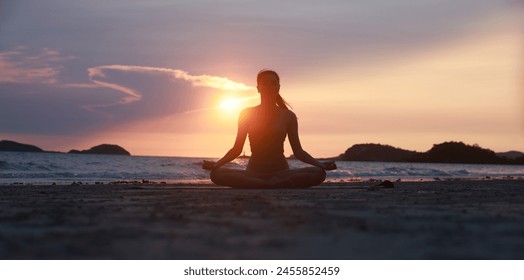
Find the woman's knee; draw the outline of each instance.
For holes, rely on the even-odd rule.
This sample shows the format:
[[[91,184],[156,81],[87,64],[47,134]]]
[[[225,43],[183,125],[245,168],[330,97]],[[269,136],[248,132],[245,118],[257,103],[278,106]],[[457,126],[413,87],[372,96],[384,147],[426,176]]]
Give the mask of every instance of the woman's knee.
[[[319,183],[322,183],[326,178],[326,172],[323,168],[315,167],[314,166],[315,171],[314,169],[315,177],[319,179]]]
[[[246,170],[238,170],[220,167],[220,168],[213,169],[210,174],[210,178],[212,182],[218,185],[227,186],[235,186],[237,185],[237,181],[243,181],[249,175],[244,171]]]
[[[222,185],[222,178],[223,176],[221,168],[215,168],[217,169],[213,169],[210,173],[210,178],[213,183],[220,185]]]
[[[304,183],[305,184],[309,186],[313,186],[317,185],[321,183],[325,180],[326,176],[326,172],[323,168],[315,167],[308,167],[302,171]]]

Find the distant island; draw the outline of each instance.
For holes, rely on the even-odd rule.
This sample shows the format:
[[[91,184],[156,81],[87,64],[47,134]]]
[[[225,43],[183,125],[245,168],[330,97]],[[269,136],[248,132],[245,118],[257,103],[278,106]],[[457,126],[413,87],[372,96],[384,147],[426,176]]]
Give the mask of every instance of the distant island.
[[[74,154],[92,154],[115,155],[131,155],[128,151],[121,147],[117,145],[107,144],[100,144],[102,145],[95,146],[87,150],[81,150],[83,151],[76,150],[72,150],[67,153]],[[19,152],[40,152],[45,153],[51,151],[45,151],[37,146],[26,144],[19,143],[14,141],[6,140],[2,140],[0,143],[0,151]]]
[[[131,155],[128,151],[121,147],[117,145],[105,144],[100,144],[102,145],[95,146],[87,150],[81,150],[83,151],[76,150],[72,150],[67,153],[74,154],[93,154],[114,155]]]
[[[393,162],[402,162],[409,161],[419,155],[419,152],[411,151],[393,147],[388,145],[376,144],[356,144],[346,150],[343,154],[339,155],[338,160],[349,161],[370,161]]]
[[[45,152],[45,151],[38,147],[31,145],[27,144],[23,144],[16,142],[8,140],[4,140],[0,141],[0,151],[21,152]]]
[[[503,153],[496,153],[491,150],[479,147],[478,145],[468,145],[462,142],[454,142],[453,141],[434,145],[429,151],[423,152],[410,151],[394,147],[389,145],[375,144],[356,144],[349,148],[344,153],[332,159],[344,161],[370,161],[393,162],[409,162],[442,163],[462,163],[485,164],[524,164],[524,153],[516,151],[512,151]]]

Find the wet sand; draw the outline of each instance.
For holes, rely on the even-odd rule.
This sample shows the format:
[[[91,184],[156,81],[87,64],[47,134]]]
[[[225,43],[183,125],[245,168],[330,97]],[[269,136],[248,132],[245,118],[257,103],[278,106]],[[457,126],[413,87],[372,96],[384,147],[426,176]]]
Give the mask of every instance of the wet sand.
[[[291,190],[245,190],[224,188],[137,184],[128,185],[58,186],[0,186],[0,258],[5,259],[524,259],[524,180],[487,180],[473,181],[395,182],[395,188],[371,191],[364,188],[368,183],[331,184],[309,189]]]

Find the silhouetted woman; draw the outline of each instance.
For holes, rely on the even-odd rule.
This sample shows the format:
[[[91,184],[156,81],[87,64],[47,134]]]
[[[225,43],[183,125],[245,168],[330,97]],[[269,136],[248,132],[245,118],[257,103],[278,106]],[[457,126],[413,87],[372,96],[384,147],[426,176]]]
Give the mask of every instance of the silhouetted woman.
[[[335,170],[337,165],[333,162],[320,162],[303,150],[299,139],[297,117],[286,105],[287,104],[279,93],[280,87],[280,80],[278,74],[271,70],[261,70],[257,76],[257,88],[261,98],[261,105],[244,109],[239,116],[237,136],[233,147],[218,162],[204,161],[203,168],[211,171],[210,177],[215,184],[239,188],[304,188],[318,185],[325,180],[326,174],[325,170]],[[226,168],[222,166],[238,157],[242,151],[246,137],[249,137],[250,145],[252,153],[246,170]],[[290,169],[284,154],[284,141],[287,135],[295,157],[303,162],[313,165],[313,167]]]

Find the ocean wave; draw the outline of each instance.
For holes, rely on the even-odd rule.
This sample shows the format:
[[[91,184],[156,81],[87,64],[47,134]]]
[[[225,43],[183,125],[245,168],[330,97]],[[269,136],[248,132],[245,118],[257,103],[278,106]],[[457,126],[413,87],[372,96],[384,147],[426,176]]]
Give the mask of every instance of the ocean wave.
[[[9,164],[5,161],[0,161],[0,170],[7,170],[9,168]]]

